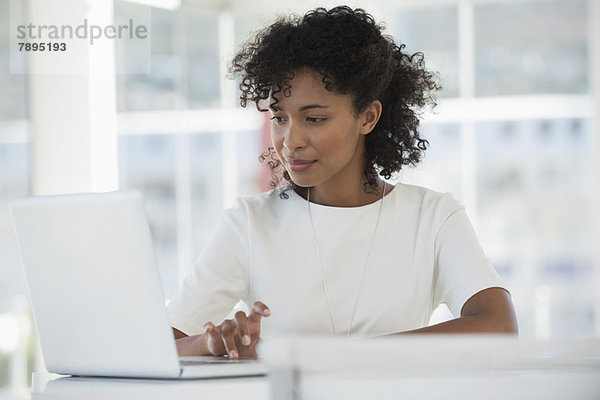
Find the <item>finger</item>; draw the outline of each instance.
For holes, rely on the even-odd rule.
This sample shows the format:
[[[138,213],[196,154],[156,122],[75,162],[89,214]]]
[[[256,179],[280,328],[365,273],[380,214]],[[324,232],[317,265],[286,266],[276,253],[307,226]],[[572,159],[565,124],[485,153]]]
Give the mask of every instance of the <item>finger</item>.
[[[269,308],[263,303],[258,301],[254,303],[249,316],[250,321],[256,323],[260,322],[261,318],[270,316],[270,312]]]
[[[213,334],[215,330],[215,326],[212,322],[208,322],[204,324],[204,333],[211,334]]]
[[[235,315],[235,319],[238,331],[241,337],[241,343],[246,346],[251,345],[251,338],[248,329],[248,320],[246,314],[242,311],[238,311]]]
[[[215,355],[224,353],[225,349],[224,345],[222,341],[222,337],[220,327],[216,326],[211,322],[204,323],[204,333],[208,335],[209,343],[213,343],[213,346],[217,347],[213,350]]]
[[[204,326],[204,333],[209,334],[210,338],[214,340],[215,339],[220,340],[222,334],[221,332],[221,328],[220,326],[216,326],[211,322],[206,322]]]
[[[220,325],[221,337],[225,346],[226,351],[230,359],[237,359],[239,354],[235,345],[234,335],[238,333],[237,327],[234,321],[230,320],[226,320]]]

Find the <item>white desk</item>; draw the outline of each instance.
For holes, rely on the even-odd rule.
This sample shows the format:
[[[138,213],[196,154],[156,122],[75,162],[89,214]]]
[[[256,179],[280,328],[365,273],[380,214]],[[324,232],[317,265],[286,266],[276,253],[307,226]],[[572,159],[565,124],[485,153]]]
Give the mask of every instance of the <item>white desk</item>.
[[[368,378],[350,374],[339,376],[324,374],[303,377],[300,386],[301,399],[321,400],[330,399],[358,400],[375,399],[398,399],[491,400],[521,399],[526,400],[538,399],[549,400],[600,400],[600,372],[593,373],[580,371],[535,373],[515,372],[488,374],[413,376],[382,376]]]
[[[267,377],[178,381],[129,379],[65,378],[43,374],[34,375],[32,399],[157,399],[174,398],[183,400],[213,397],[220,399],[285,400],[446,399],[474,400],[535,399],[600,400],[600,341],[574,342],[540,342],[514,341],[492,338],[429,338],[351,342],[327,339],[287,339],[271,341],[271,345],[264,348],[264,357],[278,371]]]
[[[322,400],[385,399],[449,399],[474,400],[537,399],[600,400],[600,371],[574,371],[516,372],[465,375],[409,376],[402,377],[384,374],[377,377],[360,374],[309,374],[300,378],[296,393],[298,399]],[[271,385],[268,378],[248,378],[177,381],[89,378],[66,377],[62,378],[53,377],[46,385],[32,390],[32,399],[46,400],[57,399],[65,400],[76,399],[153,400],[176,399],[180,400],[208,398],[228,399],[271,400]],[[36,379],[47,379],[38,375]]]
[[[181,400],[211,398],[224,400],[231,399],[265,400],[270,399],[270,383],[268,378],[262,377],[244,378],[184,380],[180,381],[170,380],[99,378],[65,377],[51,374],[39,373],[33,376],[31,399],[50,400],[68,400],[72,399],[85,400],[109,399],[120,400],[155,400],[176,399]]]

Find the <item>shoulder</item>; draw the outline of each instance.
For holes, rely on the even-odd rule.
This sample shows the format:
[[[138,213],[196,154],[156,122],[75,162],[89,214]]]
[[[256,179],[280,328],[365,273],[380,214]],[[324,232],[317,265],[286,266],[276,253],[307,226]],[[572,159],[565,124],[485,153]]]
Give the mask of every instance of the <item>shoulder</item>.
[[[459,205],[459,203],[450,192],[440,192],[421,186],[402,183],[397,183],[395,186],[394,191],[398,191],[396,198],[400,202],[407,204],[416,204],[428,207],[451,206]]]
[[[230,208],[225,213],[243,215],[251,219],[258,218],[276,217],[284,213],[288,213],[296,208],[303,203],[298,195],[290,187],[280,187],[267,192],[262,193],[250,196],[240,197],[236,199]],[[285,191],[287,198],[282,198],[281,193]]]
[[[398,191],[394,197],[396,207],[407,210],[413,210],[419,213],[421,217],[429,218],[434,220],[443,221],[456,211],[464,210],[463,206],[451,193],[445,192],[440,192],[421,186],[401,183],[397,183],[393,191]]]

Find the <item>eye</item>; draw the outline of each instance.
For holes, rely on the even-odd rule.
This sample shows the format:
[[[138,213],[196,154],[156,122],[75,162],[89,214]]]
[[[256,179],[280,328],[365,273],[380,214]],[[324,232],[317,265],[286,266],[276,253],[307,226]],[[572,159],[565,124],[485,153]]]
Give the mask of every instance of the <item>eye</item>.
[[[283,117],[274,115],[270,119],[278,124],[282,124],[285,120]]]
[[[309,122],[314,123],[318,123],[326,120],[328,118],[314,117],[308,117],[305,119]]]

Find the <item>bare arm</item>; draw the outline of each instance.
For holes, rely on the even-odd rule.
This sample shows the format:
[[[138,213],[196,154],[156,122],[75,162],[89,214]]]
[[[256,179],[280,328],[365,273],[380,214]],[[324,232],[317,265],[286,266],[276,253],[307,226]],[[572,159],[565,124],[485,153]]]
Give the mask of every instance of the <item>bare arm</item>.
[[[477,293],[470,298],[463,306],[460,317],[434,325],[414,330],[400,333],[400,334],[413,333],[491,333],[518,334],[518,328],[514,309],[511,298],[508,292],[501,288],[488,288]]]
[[[176,340],[179,339],[183,338],[188,337],[188,335],[179,330],[175,328],[172,328],[174,337]]]

